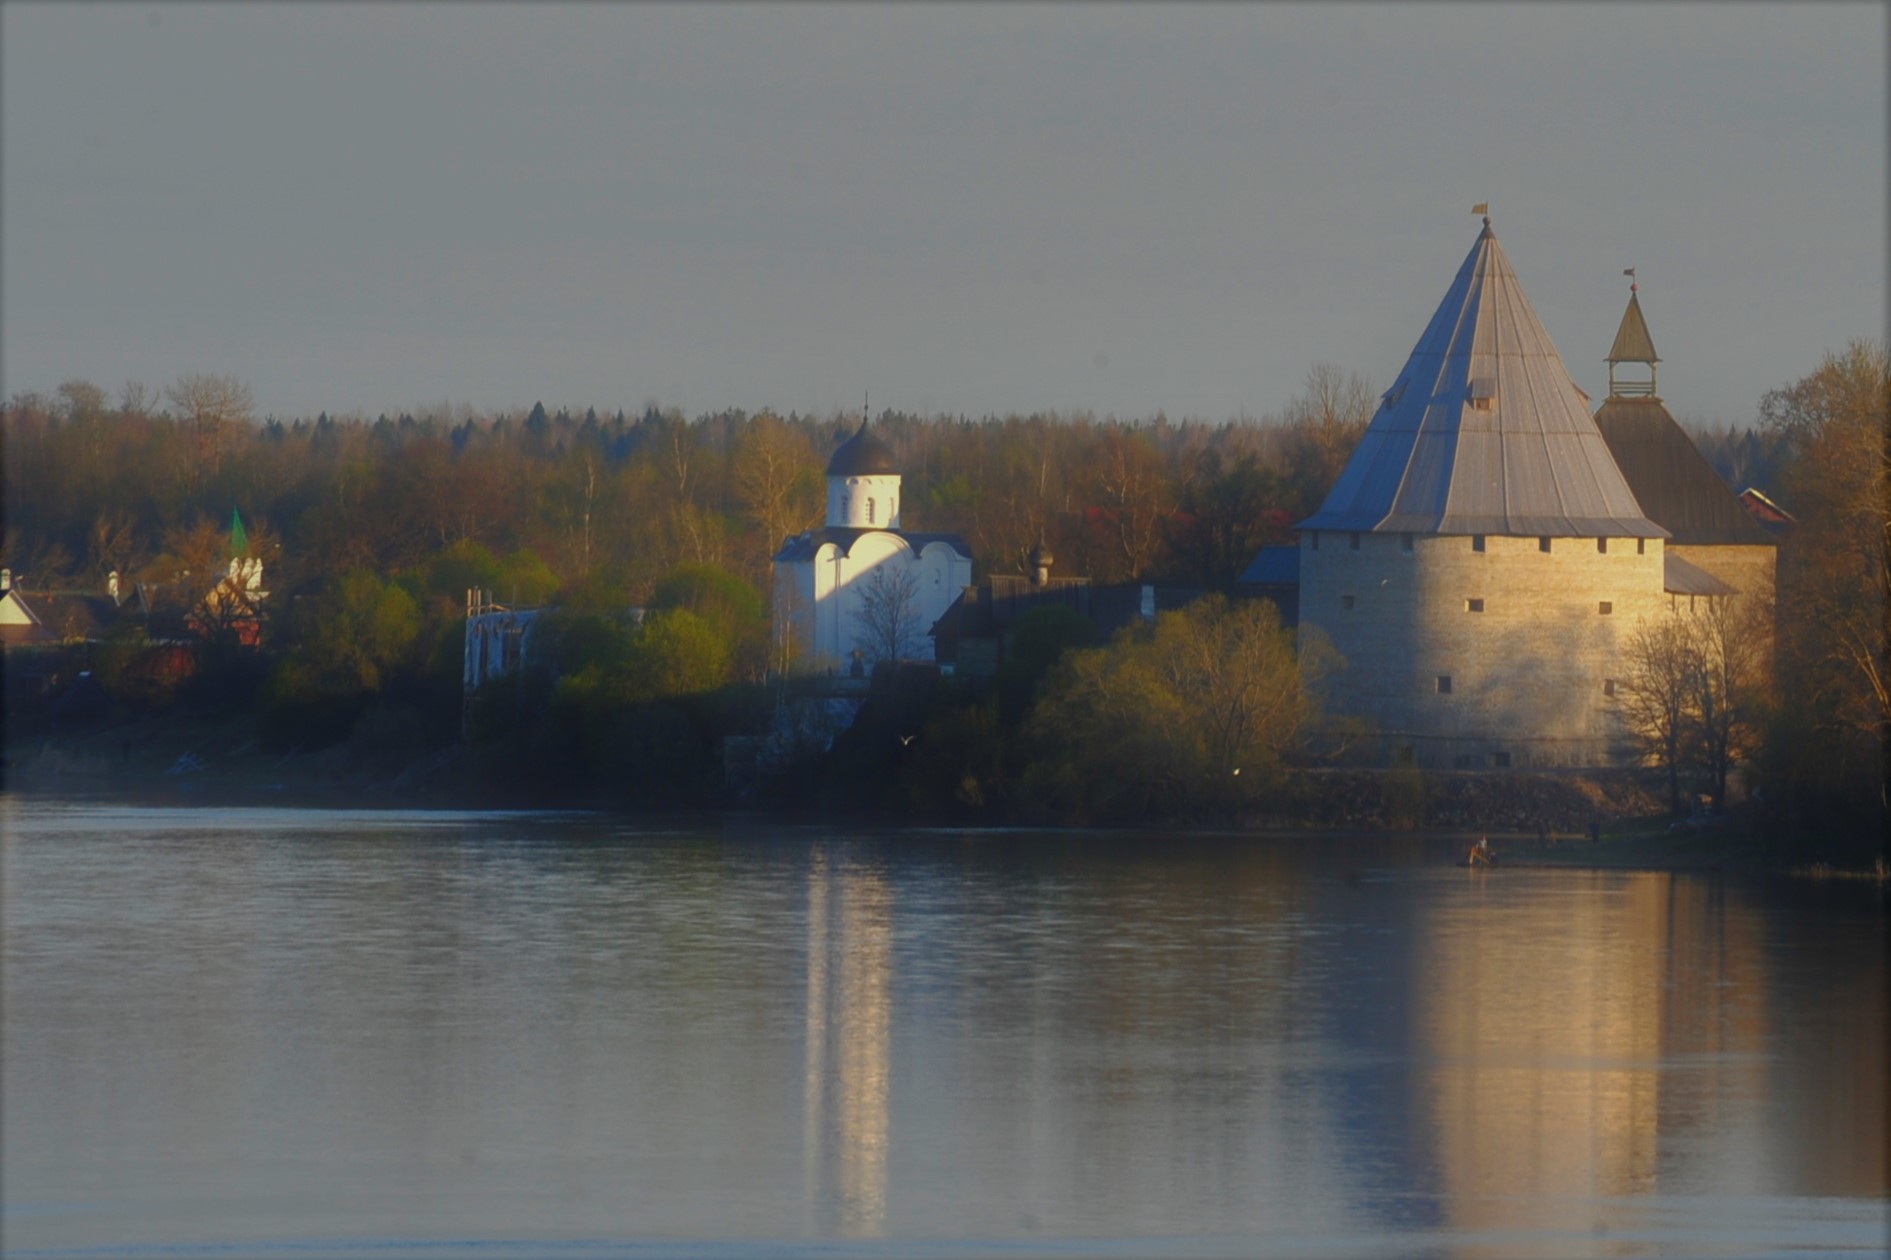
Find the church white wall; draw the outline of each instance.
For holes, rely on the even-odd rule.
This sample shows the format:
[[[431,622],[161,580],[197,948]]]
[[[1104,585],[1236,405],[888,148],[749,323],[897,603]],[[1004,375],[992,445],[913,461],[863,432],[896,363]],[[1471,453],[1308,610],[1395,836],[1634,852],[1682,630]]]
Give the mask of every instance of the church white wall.
[[[918,553],[901,534],[878,530],[858,537],[845,554],[832,542],[819,547],[811,561],[775,565],[776,626],[778,636],[785,632],[789,641],[777,638],[778,659],[795,672],[845,672],[860,635],[860,618],[866,586],[876,570],[887,565],[908,565],[916,581],[915,656],[926,658],[926,633],[971,580],[971,561],[943,542],[930,542]]]
[[[1317,549],[1311,531],[1301,536],[1301,625],[1322,630],[1348,665],[1321,688],[1328,713],[1365,720],[1375,732],[1368,743],[1381,759],[1448,769],[1498,766],[1585,766],[1615,764],[1623,758],[1619,697],[1608,696],[1605,683],[1624,677],[1623,646],[1639,619],[1664,615],[1662,540],[1610,539],[1603,553],[1594,538],[1553,538],[1546,553],[1535,537],[1488,536],[1480,553],[1470,537],[1413,536],[1409,552],[1400,534],[1358,534],[1321,532]]]
[[[828,478],[827,524],[831,527],[889,530],[900,529],[900,475],[878,475]]]

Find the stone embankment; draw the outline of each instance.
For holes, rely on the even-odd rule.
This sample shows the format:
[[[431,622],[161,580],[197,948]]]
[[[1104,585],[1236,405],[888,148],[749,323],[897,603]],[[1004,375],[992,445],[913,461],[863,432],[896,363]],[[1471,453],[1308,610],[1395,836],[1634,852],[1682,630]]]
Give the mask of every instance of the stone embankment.
[[[1365,830],[1481,831],[1543,835],[1586,835],[1592,824],[1607,827],[1629,821],[1665,817],[1666,810],[1660,797],[1637,773],[1624,771],[1510,772],[1450,772],[1334,770],[1306,772],[1300,810],[1304,822],[1313,826]]]

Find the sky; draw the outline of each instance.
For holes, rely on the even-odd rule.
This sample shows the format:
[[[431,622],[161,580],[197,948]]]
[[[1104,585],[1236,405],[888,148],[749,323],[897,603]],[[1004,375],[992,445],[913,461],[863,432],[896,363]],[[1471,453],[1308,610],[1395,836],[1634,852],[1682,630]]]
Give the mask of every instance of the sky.
[[[0,395],[51,394],[67,379],[160,388],[190,373],[232,374],[251,386],[260,416],[547,408],[853,411],[980,415],[1039,411],[1220,421],[1282,412],[1314,363],[1334,363],[1383,389],[1397,374],[1479,231],[1479,201],[1576,383],[1597,399],[1634,266],[1669,408],[1683,420],[1748,424],[1766,390],[1790,384],[1854,338],[1884,338],[1887,314],[1887,7],[1878,3],[1245,5],[43,4],[0,6]]]

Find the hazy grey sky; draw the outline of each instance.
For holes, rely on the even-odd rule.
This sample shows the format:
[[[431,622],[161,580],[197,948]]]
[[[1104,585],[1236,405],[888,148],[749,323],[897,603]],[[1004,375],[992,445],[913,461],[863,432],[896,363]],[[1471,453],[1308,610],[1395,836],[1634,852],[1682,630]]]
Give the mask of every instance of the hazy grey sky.
[[[189,371],[237,374],[276,415],[517,406],[850,409],[993,413],[1039,409],[1220,419],[1279,411],[1314,361],[1333,361],[1385,386],[1401,366],[1479,230],[1472,203],[1489,201],[1497,233],[1578,385],[1601,397],[1607,352],[1635,265],[1670,407],[1680,416],[1746,422],[1764,390],[1795,380],[1852,337],[1884,337],[1886,314],[1886,7],[1880,4],[999,6],[995,5],[7,5],[0,15],[0,390],[52,392],[66,378],[160,386]]]

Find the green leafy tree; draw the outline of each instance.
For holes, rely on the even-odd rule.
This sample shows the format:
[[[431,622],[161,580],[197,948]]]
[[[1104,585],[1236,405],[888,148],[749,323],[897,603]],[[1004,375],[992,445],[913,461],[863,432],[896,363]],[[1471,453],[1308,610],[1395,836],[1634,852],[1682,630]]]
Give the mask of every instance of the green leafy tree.
[[[1066,652],[1045,680],[1026,730],[1041,753],[1030,771],[1040,795],[1055,806],[1085,806],[1098,814],[1171,814],[1238,804],[1275,780],[1281,758],[1295,748],[1316,713],[1306,685],[1325,662],[1316,658],[1304,667],[1271,602],[1231,602],[1212,595],[1181,611],[1160,614],[1153,625],[1131,625],[1103,648]]]
[[[381,691],[407,659],[421,628],[421,611],[412,596],[399,586],[362,569],[345,573],[315,604],[301,628],[299,650],[292,659],[313,676],[314,683],[326,691],[375,693]]]
[[[675,608],[648,614],[632,642],[627,668],[627,697],[635,702],[711,692],[729,683],[732,659],[731,643],[709,620],[684,608]]]

